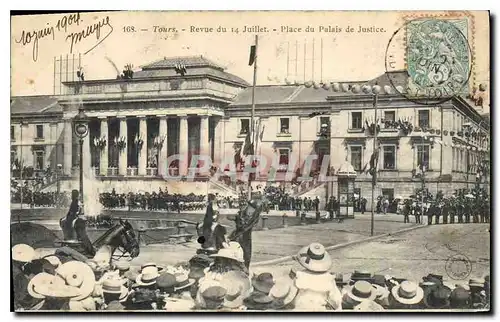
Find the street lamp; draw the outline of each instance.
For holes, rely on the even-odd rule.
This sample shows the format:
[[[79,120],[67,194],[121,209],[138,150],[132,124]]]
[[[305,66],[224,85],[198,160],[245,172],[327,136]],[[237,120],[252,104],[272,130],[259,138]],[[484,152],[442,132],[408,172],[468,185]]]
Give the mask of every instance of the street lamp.
[[[377,85],[372,86],[368,86],[364,87],[364,92],[368,94],[371,92],[373,96],[374,119],[375,125],[375,129],[373,137],[373,155],[375,158],[374,167],[372,177],[372,186],[371,207],[371,236],[375,235],[374,234],[374,224],[375,202],[375,191],[377,178],[378,158],[377,136],[378,132],[377,125],[378,124],[377,119],[378,96],[381,92],[381,87]]]
[[[88,134],[89,130],[88,125],[88,121],[87,116],[84,112],[83,106],[80,106],[78,114],[74,117],[74,133],[79,139],[80,154],[79,159],[79,175],[80,185],[79,189],[80,201],[83,205],[83,145],[84,139]]]

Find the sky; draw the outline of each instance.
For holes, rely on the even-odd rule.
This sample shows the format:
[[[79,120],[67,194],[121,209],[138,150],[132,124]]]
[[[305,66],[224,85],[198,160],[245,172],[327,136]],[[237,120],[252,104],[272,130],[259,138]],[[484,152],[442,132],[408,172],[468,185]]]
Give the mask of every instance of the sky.
[[[141,66],[165,57],[203,55],[224,67],[230,72],[252,83],[253,67],[248,66],[249,50],[254,41],[254,34],[259,33],[257,84],[284,84],[286,78],[319,81],[350,81],[369,80],[385,73],[386,51],[390,39],[394,32],[403,26],[406,20],[415,18],[415,12],[329,12],[112,12],[81,13],[77,22],[76,15],[48,15],[11,17],[11,96],[54,94],[54,58],[82,54],[82,65],[87,79],[112,79],[116,77],[116,72],[111,60],[121,71],[126,64],[132,64],[136,70]],[[486,12],[455,12],[446,16],[469,17],[470,43],[474,56],[474,82],[489,84],[489,37],[488,16]],[[404,68],[404,54],[396,58]],[[79,40],[78,33],[83,31],[86,35]],[[306,32],[308,26],[315,30]]]

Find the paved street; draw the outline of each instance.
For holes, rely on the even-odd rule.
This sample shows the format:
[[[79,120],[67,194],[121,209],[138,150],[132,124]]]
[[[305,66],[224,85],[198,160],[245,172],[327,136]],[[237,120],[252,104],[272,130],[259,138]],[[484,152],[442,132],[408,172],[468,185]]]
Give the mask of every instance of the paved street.
[[[329,222],[284,228],[275,229],[264,231],[255,231],[253,234],[253,257],[252,261],[257,262],[265,261],[293,254],[297,252],[300,248],[312,242],[318,242],[328,246],[336,245],[366,238],[370,236],[370,215],[359,215],[356,219],[350,220],[346,220],[342,223]],[[199,245],[194,241],[189,243],[174,245],[169,244],[151,245],[141,248],[141,255],[132,262],[139,264],[150,260],[159,261],[163,264],[173,264],[180,261],[188,260],[195,252]],[[375,235],[379,235],[414,226],[416,224],[403,224],[401,216],[393,215],[375,216]],[[157,257],[158,252],[167,252],[170,254],[162,258]]]

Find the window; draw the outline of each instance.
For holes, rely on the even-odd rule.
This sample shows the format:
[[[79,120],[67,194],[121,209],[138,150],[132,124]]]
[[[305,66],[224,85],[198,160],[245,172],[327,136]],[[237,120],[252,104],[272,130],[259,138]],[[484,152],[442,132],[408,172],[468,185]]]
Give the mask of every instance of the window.
[[[361,171],[362,167],[362,147],[360,146],[350,146],[351,162],[351,164],[356,171]]]
[[[280,118],[280,133],[284,134],[288,134],[290,133],[289,122],[289,118]]]
[[[394,122],[395,120],[395,111],[385,111],[384,114],[384,120],[387,121]]]
[[[289,158],[289,149],[279,149],[279,164],[280,166],[284,166],[284,165],[288,166]]]
[[[361,129],[362,127],[362,113],[360,112],[351,112],[351,129]]]
[[[34,152],[35,156],[35,169],[38,170],[43,170],[44,168],[44,151],[36,151]]]
[[[43,129],[43,125],[36,125],[36,138],[39,139],[43,139],[44,137]]]
[[[16,147],[11,147],[10,155],[11,159],[11,164],[15,163],[15,162],[17,158],[17,151]]]
[[[428,128],[430,123],[429,121],[430,119],[429,114],[429,110],[422,110],[418,111],[418,122],[420,128]]]
[[[418,145],[417,148],[417,167],[419,167],[423,164],[428,170],[429,168],[430,162],[429,164],[430,158],[430,146],[428,145]]]
[[[330,132],[330,118],[328,117],[320,117],[320,124],[319,135],[325,137],[329,136]]]
[[[10,128],[10,138],[12,141],[15,140],[15,128],[16,127],[12,126]]]
[[[383,169],[390,170],[395,170],[396,168],[396,146],[392,145],[387,145],[383,146]]]
[[[250,129],[250,120],[248,119],[241,119],[240,122],[240,134],[245,134],[249,133]]]

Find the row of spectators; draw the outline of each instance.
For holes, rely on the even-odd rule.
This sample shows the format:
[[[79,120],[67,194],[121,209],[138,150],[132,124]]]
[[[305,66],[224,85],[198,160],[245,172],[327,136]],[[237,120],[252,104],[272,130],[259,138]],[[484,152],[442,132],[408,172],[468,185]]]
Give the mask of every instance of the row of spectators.
[[[83,311],[133,311],[137,310],[176,311],[210,310],[237,311],[247,310],[258,311],[292,310],[297,311],[337,311],[348,310],[373,312],[396,310],[470,310],[490,310],[490,276],[472,276],[461,283],[445,280],[442,275],[431,273],[416,281],[399,276],[376,274],[360,268],[349,274],[333,273],[334,262],[322,244],[314,243],[304,247],[293,257],[296,263],[289,271],[275,271],[275,267],[261,268],[259,273],[250,271],[244,265],[243,252],[239,243],[230,242],[214,256],[196,254],[189,261],[170,266],[160,266],[153,262],[143,263],[140,269],[131,266],[129,261],[116,261],[112,263],[106,261],[82,260],[62,261],[55,253],[38,259],[34,249],[24,244],[14,245],[12,252],[14,291],[14,306],[16,310]]]

